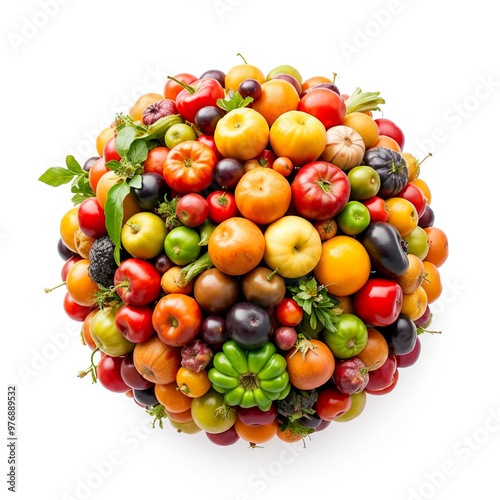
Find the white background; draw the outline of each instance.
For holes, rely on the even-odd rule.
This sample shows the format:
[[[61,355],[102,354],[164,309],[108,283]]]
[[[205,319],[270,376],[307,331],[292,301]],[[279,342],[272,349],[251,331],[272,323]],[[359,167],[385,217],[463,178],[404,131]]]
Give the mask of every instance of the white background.
[[[53,1],[51,16],[43,15],[42,1],[2,2],[1,35],[2,66],[0,119],[2,129],[0,247],[3,356],[0,421],[6,422],[6,385],[18,385],[18,498],[90,499],[164,497],[244,499],[297,498],[320,496],[382,500],[478,498],[497,490],[500,433],[489,416],[500,412],[498,351],[500,347],[498,320],[498,159],[500,72],[498,66],[499,29],[491,1],[478,0],[464,8],[459,2],[422,0],[387,0],[347,2],[238,0],[173,2],[165,0]],[[386,99],[384,114],[405,129],[408,152],[434,151],[434,157],[423,164],[421,177],[431,185],[437,225],[449,235],[451,255],[442,271],[445,293],[435,307],[434,327],[444,334],[422,336],[423,352],[417,366],[401,370],[399,386],[391,395],[369,398],[364,414],[349,424],[334,424],[307,443],[307,449],[288,448],[278,440],[253,451],[241,443],[228,449],[213,446],[202,433],[195,436],[178,435],[169,427],[151,432],[149,418],[131,401],[74,376],[88,365],[89,351],[79,343],[78,330],[62,311],[63,289],[46,296],[42,289],[58,283],[62,262],[56,252],[60,217],[70,208],[68,188],[49,188],[36,180],[47,167],[61,165],[69,152],[84,162],[100,129],[112,122],[115,112],[127,109],[141,92],[161,92],[168,73],[188,72],[198,74],[215,67],[226,71],[239,62],[238,51],[265,73],[279,64],[294,64],[304,76],[339,74],[338,86],[348,94],[358,85],[364,90],[380,90]],[[2,488],[5,492],[6,446],[1,446]],[[96,474],[96,465],[115,458],[115,465]],[[447,476],[438,473],[446,462]],[[89,491],[78,485],[91,482]],[[41,27],[26,27],[32,21]]]

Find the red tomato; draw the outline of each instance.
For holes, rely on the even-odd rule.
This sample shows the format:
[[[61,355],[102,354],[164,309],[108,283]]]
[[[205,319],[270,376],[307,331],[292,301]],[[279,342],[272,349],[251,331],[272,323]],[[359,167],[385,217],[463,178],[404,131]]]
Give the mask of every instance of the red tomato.
[[[399,315],[401,310],[403,298],[403,293],[401,288],[395,281],[379,278],[369,279],[366,283],[354,296],[354,305],[357,316],[362,319],[364,323],[377,327],[387,326],[395,322]]]
[[[121,160],[121,156],[117,153],[115,146],[116,138],[117,137],[113,136],[107,142],[104,147],[103,154],[104,162],[106,163],[112,160],[120,161]]]
[[[156,300],[160,293],[161,287],[161,276],[152,264],[144,260],[132,258],[123,261],[115,273],[114,279],[114,283],[117,288],[117,292],[121,299],[127,304],[138,306],[144,306]]]
[[[386,204],[384,199],[377,197],[373,197],[367,200],[361,201],[368,209],[370,214],[370,222],[374,222],[378,221],[385,222],[389,219],[389,209]]]
[[[215,154],[208,146],[196,141],[186,141],[179,144],[172,149],[165,160],[163,167],[163,173],[168,185],[178,193],[200,192],[209,187],[213,180],[213,172],[217,159]]]
[[[97,366],[97,378],[104,387],[110,391],[121,393],[127,392],[130,388],[124,381],[121,375],[121,366],[123,358],[119,357],[112,357],[104,354],[101,358]]]
[[[419,219],[424,214],[427,204],[426,199],[421,189],[414,184],[408,183],[403,189],[403,190],[398,193],[397,197],[405,199],[413,204],[417,212]]]
[[[350,184],[347,175],[339,168],[329,163],[321,161],[317,161],[308,164],[302,167],[297,174],[291,186],[292,192],[292,201],[294,206],[303,217],[310,219],[326,220],[338,214],[345,206],[349,200],[350,192]],[[329,92],[336,95],[333,91],[327,91]]]
[[[73,299],[69,293],[66,293],[64,299],[64,309],[66,313],[72,320],[82,322],[86,319],[87,315],[92,311],[92,307],[78,305]]]
[[[388,119],[384,118],[380,118],[375,120],[379,131],[379,135],[387,136],[395,140],[399,145],[402,151],[405,143],[405,137],[403,131],[395,123]]]
[[[299,306],[295,300],[289,298],[285,298],[276,306],[275,311],[276,318],[281,325],[288,326],[295,326],[299,324],[302,320],[303,316],[303,309]]]
[[[78,225],[82,232],[87,236],[97,239],[107,235],[104,210],[100,205],[96,197],[85,199],[78,209]]]
[[[197,81],[185,86],[177,96],[175,100],[175,105],[181,116],[191,123],[195,123],[195,118],[197,113],[201,108],[209,106],[217,107],[217,99],[224,99],[225,93],[220,83],[214,79],[208,78]]]
[[[176,214],[179,220],[185,225],[189,227],[196,227],[203,223],[209,215],[209,205],[206,199],[199,195],[194,193],[190,193],[182,197],[177,204]]]
[[[257,405],[256,407],[246,408],[237,408],[238,417],[244,424],[252,426],[253,425],[265,425],[273,422],[276,418],[277,412],[274,406],[271,406],[269,410],[265,411],[261,410]]]
[[[323,124],[327,130],[332,127],[341,125],[346,115],[346,107],[342,98],[335,92],[331,90],[322,88],[310,90],[300,101],[297,110],[305,112],[319,119]]]
[[[147,158],[144,163],[144,173],[155,173],[163,177],[163,164],[170,150],[165,147],[158,147],[150,150],[148,154]]]
[[[155,308],[153,315],[153,325],[160,339],[169,346],[178,347],[185,345],[195,338],[201,326],[202,320],[201,310],[195,299],[187,295],[174,293],[167,295],[160,299]]]
[[[217,158],[217,162],[223,159],[222,155],[217,148],[214,137],[213,135],[205,135],[205,134],[198,137],[197,141],[209,147],[215,154]]]
[[[351,408],[351,399],[349,395],[341,392],[336,388],[329,388],[320,392],[316,404],[316,412],[320,418],[326,421],[330,421],[346,413]]]
[[[134,343],[144,342],[152,336],[154,332],[152,321],[153,312],[151,308],[147,306],[140,306],[126,305],[120,308],[115,317],[115,324],[118,329],[125,338]]]
[[[379,391],[388,388],[393,382],[393,380],[397,367],[396,357],[393,355],[389,355],[386,361],[380,368],[376,370],[370,371],[369,381],[366,387],[366,391]]]
[[[184,89],[181,85],[173,80],[168,79],[164,87],[164,91],[163,92],[166,99],[169,99],[175,102],[177,95]],[[188,85],[198,80],[197,76],[187,73],[182,73],[174,76],[175,79],[180,81]]]
[[[368,394],[373,395],[384,395],[392,391],[395,387],[396,386],[399,379],[399,373],[398,369],[396,369],[392,381],[390,385],[383,389],[377,390],[372,390],[365,388],[365,392]]]
[[[220,223],[228,219],[236,216],[238,212],[236,204],[235,197],[230,193],[220,190],[212,192],[207,198],[207,200],[209,207],[209,218],[216,223]]]
[[[258,162],[261,167],[267,168],[271,168],[273,163],[277,158],[276,154],[272,151],[265,149],[260,155],[255,158]]]

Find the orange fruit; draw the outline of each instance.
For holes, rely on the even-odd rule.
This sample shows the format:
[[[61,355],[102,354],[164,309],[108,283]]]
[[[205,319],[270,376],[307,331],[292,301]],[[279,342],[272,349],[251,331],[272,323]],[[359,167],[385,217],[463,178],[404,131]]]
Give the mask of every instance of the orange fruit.
[[[188,295],[192,292],[193,288],[193,281],[191,281],[184,287],[179,287],[176,282],[179,277],[182,267],[178,266],[172,267],[164,273],[161,279],[161,286],[164,292],[168,294],[171,293],[185,294]]]
[[[278,428],[276,420],[268,424],[262,425],[257,425],[253,426],[244,424],[241,420],[237,419],[234,425],[237,434],[243,440],[253,444],[262,444],[272,439],[276,435]]]
[[[98,154],[102,159],[103,156],[103,150],[105,145],[114,135],[114,128],[110,127],[103,129],[98,136],[96,140],[96,147]]]
[[[409,294],[403,294],[403,301],[402,305],[401,312],[406,315],[412,320],[416,320],[420,318],[424,313],[426,309],[427,303],[427,296],[425,291],[423,287],[419,286],[415,291]]]
[[[279,79],[275,79],[267,82],[262,85],[262,95],[253,104],[253,109],[260,113],[266,120],[270,128],[278,117],[286,112],[297,110],[300,98],[292,84],[284,80]]]
[[[267,80],[261,70],[254,66],[246,63],[237,65],[230,69],[226,76],[225,83],[225,87],[226,93],[231,88],[236,92],[238,89],[241,82],[247,79],[254,79],[258,81],[261,85]]]
[[[387,222],[395,227],[403,238],[408,235],[417,227],[418,221],[418,214],[413,204],[404,198],[394,197],[386,200],[386,204],[389,210],[389,217]]]
[[[425,274],[424,279],[421,286],[425,291],[427,295],[428,303],[429,304],[433,303],[438,299],[442,292],[442,285],[438,268],[434,264],[430,262],[424,261],[423,265],[424,265]]]
[[[60,235],[63,242],[69,249],[75,253],[78,253],[75,242],[75,232],[79,229],[78,218],[78,207],[74,207],[67,212],[63,217],[60,224]]]
[[[413,184],[421,189],[426,199],[428,205],[432,204],[431,203],[432,197],[431,192],[426,182],[419,178],[415,180],[411,183]]]
[[[412,254],[408,254],[409,266],[408,270],[401,276],[396,278],[397,283],[399,284],[404,294],[409,294],[414,292],[421,285],[424,278],[425,272],[424,266],[421,260],[416,256]]]
[[[427,234],[429,250],[425,259],[427,261],[433,263],[437,267],[442,266],[447,259],[449,251],[448,248],[448,240],[446,234],[441,229],[434,227],[428,227],[424,229]]]
[[[317,77],[312,77],[306,80],[302,83],[302,91],[304,91],[321,83],[332,83],[332,80],[322,76],[315,76]]]
[[[372,147],[377,141],[379,137],[378,127],[374,120],[369,116],[360,112],[353,112],[345,116],[343,123],[344,126],[347,126],[353,129],[361,135],[365,144],[365,148],[368,149]]]
[[[377,330],[373,328],[368,328],[368,339],[366,344],[362,351],[358,355],[368,369],[368,371],[374,371],[381,367],[387,359],[388,355],[388,346],[387,342],[381,333]]]
[[[393,139],[387,136],[383,135],[379,135],[379,137],[375,143],[372,147],[372,148],[379,147],[383,147],[391,149],[400,153],[401,153],[401,149],[398,143]]]
[[[70,295],[77,304],[88,307],[95,305],[96,301],[96,294],[99,290],[99,287],[90,279],[88,269],[91,262],[87,259],[83,259],[74,263],[69,272],[66,281],[67,288]]]

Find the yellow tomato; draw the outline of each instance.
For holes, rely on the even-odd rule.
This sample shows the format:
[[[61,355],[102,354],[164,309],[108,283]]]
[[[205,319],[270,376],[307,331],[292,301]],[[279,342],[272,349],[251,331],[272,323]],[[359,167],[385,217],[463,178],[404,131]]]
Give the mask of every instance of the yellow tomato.
[[[350,295],[358,291],[367,281],[370,275],[371,265],[369,255],[361,243],[351,237],[342,235],[331,238],[323,243],[321,258],[315,269],[315,276],[319,284],[326,286],[329,293],[333,295],[344,296]]]
[[[217,148],[221,154],[225,157],[235,158],[241,161],[245,161],[256,157],[264,150],[268,143],[269,137],[269,127],[264,117],[253,109],[247,108],[240,108],[230,112],[221,119],[217,124],[214,137]]]
[[[90,261],[87,259],[83,259],[76,262],[71,268],[66,279],[67,289],[70,295],[77,304],[89,307],[95,305],[96,301],[96,294],[99,290],[99,288],[91,279],[88,272]]]
[[[286,216],[279,219],[270,225],[264,234],[265,242],[265,250],[264,259],[267,265],[272,269],[280,268],[277,273],[286,278],[296,278],[304,275],[312,271],[319,262],[321,255],[321,239],[318,232],[310,222],[303,218],[295,216]]]
[[[103,129],[98,136],[96,140],[96,147],[98,154],[102,159],[103,156],[103,150],[106,143],[113,137],[115,132],[113,127],[109,127],[104,129]]]
[[[403,301],[402,305],[401,312],[409,317],[412,321],[419,319],[425,312],[428,300],[427,295],[423,287],[419,286],[413,293],[403,295]]]
[[[317,160],[323,152],[326,146],[326,130],[323,124],[316,118],[306,113],[299,111],[290,111],[281,115],[274,123],[270,132],[270,140],[273,150],[278,157],[284,156],[290,159],[294,165],[301,166],[307,163]]]
[[[75,232],[79,229],[78,218],[78,207],[74,207],[67,212],[63,217],[60,224],[60,235],[63,242],[69,249],[75,253],[77,252],[75,241]]]
[[[394,197],[386,200],[386,204],[389,210],[389,217],[387,222],[395,227],[403,238],[408,235],[417,227],[418,221],[418,214],[413,204],[409,201],[402,198]]]

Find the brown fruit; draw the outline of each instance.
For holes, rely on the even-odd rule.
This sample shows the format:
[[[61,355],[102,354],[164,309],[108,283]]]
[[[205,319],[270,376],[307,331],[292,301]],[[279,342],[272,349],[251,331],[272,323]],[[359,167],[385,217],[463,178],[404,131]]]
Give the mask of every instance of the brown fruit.
[[[239,285],[237,279],[223,273],[215,268],[204,271],[196,280],[194,286],[194,296],[200,307],[207,312],[216,314],[227,310],[237,301],[239,293]]]
[[[361,359],[369,371],[374,371],[381,367],[387,359],[388,355],[388,346],[386,341],[382,334],[377,330],[373,328],[368,328],[368,340],[364,349],[358,354],[358,358]]]
[[[243,292],[248,302],[257,302],[265,307],[273,307],[279,304],[284,298],[286,291],[286,287],[283,278],[277,274],[273,274],[272,270],[266,267],[257,267],[243,277],[241,284]]]
[[[181,348],[169,346],[163,343],[155,334],[146,341],[136,344],[133,354],[134,364],[139,373],[146,379],[156,384],[168,384],[176,380],[176,375],[180,366],[181,358]]]
[[[396,280],[400,286],[404,294],[410,294],[417,290],[417,288],[421,285],[424,278],[425,273],[424,266],[421,260],[413,254],[408,254],[409,265],[408,270],[402,276],[397,278]]]
[[[340,302],[341,303],[336,306],[336,308],[342,308],[342,313],[345,314],[356,314],[353,302],[350,296],[332,296],[332,297]]]

